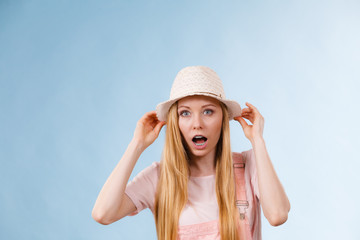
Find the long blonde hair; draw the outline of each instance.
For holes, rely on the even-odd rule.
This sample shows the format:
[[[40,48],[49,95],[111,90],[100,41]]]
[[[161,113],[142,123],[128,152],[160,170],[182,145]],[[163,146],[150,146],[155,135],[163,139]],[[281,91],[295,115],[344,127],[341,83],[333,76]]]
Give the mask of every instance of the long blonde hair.
[[[176,240],[178,236],[177,234],[178,230],[179,217],[188,200],[188,179],[190,171],[189,166],[189,161],[179,127],[178,123],[177,102],[170,107],[168,115],[165,142],[162,159],[160,165],[160,177],[155,198],[155,220],[157,232],[157,236],[159,240]],[[221,108],[223,113],[222,128],[216,152],[216,194],[219,207],[219,218],[221,239],[232,240],[239,240],[238,229],[238,212],[235,205],[235,187],[230,140],[230,133],[228,113],[226,106],[220,102]]]

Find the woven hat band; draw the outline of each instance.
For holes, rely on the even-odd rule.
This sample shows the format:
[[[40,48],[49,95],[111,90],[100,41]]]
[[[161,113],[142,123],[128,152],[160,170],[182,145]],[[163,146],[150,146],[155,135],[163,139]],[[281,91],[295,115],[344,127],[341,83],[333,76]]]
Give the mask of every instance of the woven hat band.
[[[204,95],[202,94],[211,95],[215,97],[219,97],[217,98],[223,99],[223,96],[221,94],[217,94],[209,92],[194,92],[194,95]]]

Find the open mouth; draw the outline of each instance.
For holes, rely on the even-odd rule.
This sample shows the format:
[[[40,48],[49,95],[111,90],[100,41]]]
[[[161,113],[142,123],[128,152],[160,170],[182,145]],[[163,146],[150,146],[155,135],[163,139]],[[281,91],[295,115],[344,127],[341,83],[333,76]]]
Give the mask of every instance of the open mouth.
[[[192,140],[195,144],[195,145],[200,146],[202,146],[206,143],[207,139],[207,138],[201,135],[197,135],[195,136],[194,136]]]

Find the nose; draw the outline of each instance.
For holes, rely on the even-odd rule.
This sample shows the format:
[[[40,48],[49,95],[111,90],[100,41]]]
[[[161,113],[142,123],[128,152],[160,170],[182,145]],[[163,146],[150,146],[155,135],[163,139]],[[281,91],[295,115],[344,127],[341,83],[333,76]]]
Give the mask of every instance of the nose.
[[[200,114],[195,114],[192,120],[193,120],[192,125],[193,125],[193,129],[202,129],[203,127],[203,119],[202,119]]]

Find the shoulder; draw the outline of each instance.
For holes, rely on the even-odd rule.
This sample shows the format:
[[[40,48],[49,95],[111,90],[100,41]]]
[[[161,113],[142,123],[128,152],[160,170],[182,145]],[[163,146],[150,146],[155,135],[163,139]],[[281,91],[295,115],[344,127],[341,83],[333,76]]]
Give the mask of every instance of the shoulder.
[[[154,209],[154,198],[156,190],[158,180],[158,176],[159,162],[154,162],[145,168],[141,171],[134,177],[132,181],[128,182],[125,192],[128,195],[135,205],[137,209],[132,215],[134,215],[146,208],[150,208],[152,212]]]
[[[253,149],[248,149],[250,150],[246,150],[241,152],[232,152],[232,155],[233,159],[237,159],[236,160],[240,159],[240,160],[242,159],[247,162],[252,160],[254,156]]]
[[[145,177],[158,179],[156,178],[159,176],[160,166],[160,162],[153,162],[153,163],[142,170],[136,177]]]
[[[160,166],[160,162],[154,161],[156,162],[154,162],[143,170],[144,171],[156,171],[158,170]]]

